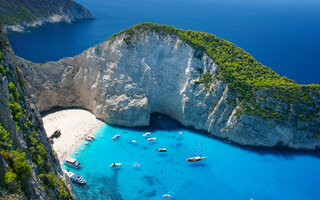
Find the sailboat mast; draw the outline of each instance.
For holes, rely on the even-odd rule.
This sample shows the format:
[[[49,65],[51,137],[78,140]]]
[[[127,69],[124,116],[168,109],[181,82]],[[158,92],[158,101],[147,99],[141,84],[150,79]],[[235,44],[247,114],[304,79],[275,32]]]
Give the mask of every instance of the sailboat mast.
[[[197,144],[196,142],[195,146],[194,157],[196,157]]]
[[[203,143],[202,144],[200,154],[200,159],[202,155]]]

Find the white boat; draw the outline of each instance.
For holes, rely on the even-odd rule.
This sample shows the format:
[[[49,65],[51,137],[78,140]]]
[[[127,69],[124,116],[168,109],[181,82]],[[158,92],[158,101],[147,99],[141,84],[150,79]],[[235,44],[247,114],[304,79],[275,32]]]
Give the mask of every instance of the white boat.
[[[202,157],[202,147],[201,149],[200,156],[196,156],[197,144],[195,144],[195,146],[194,157],[186,158],[185,161],[194,162],[200,161],[205,159],[208,157]],[[203,145],[202,146],[203,148]]]
[[[87,136],[94,140],[96,140],[96,137],[92,135]]]
[[[85,139],[85,140],[90,141],[92,141],[91,137],[89,136],[88,135]]]
[[[163,197],[170,197],[172,196],[168,194],[164,194],[164,195],[161,196]]]
[[[120,134],[116,134],[113,138],[112,136],[112,139],[116,139],[120,137]]]
[[[65,165],[78,169],[82,166],[80,162],[73,158],[69,157],[64,161],[64,163]]]
[[[151,134],[150,132],[145,132],[147,133],[143,134],[144,137]]]
[[[110,164],[111,169],[113,167],[118,167],[122,165],[121,163],[114,163],[114,162]]]
[[[149,138],[146,140],[151,141],[158,139],[155,137],[153,138]]]
[[[86,141],[84,142],[86,146],[87,144],[89,147],[90,143]]]
[[[86,184],[87,182],[81,175],[71,172],[67,170],[66,172],[65,170],[66,175],[70,178],[71,181],[76,183],[79,184]]]
[[[180,132],[178,133],[181,135],[184,133]]]
[[[160,148],[156,150],[159,152],[167,152],[167,149],[165,148]]]
[[[132,140],[131,143],[137,143],[136,140]]]

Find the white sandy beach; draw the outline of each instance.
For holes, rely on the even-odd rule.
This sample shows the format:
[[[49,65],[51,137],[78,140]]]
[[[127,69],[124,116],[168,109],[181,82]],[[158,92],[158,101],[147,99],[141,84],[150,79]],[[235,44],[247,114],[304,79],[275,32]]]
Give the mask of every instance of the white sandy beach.
[[[59,111],[46,115],[43,119],[44,127],[47,133],[48,137],[57,129],[61,130],[61,136],[58,138],[53,138],[54,142],[53,147],[58,156],[61,163],[67,156],[69,154],[76,149],[79,145],[85,141],[85,137],[94,133],[100,126],[104,124],[103,122],[95,118],[93,114],[87,111],[79,109],[68,109],[66,110]]]

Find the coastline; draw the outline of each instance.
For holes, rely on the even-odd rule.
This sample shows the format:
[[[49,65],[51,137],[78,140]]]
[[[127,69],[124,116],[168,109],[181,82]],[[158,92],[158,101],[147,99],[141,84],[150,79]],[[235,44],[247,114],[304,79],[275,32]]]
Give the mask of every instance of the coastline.
[[[58,156],[59,161],[61,162],[81,144],[85,141],[86,136],[93,134],[105,123],[97,119],[96,119],[94,115],[88,111],[81,109],[66,109],[68,110],[63,110],[48,114],[42,118],[43,120],[44,127],[46,131],[48,137],[50,137],[54,131],[58,129],[61,130],[61,137],[52,139],[54,140],[53,148]]]

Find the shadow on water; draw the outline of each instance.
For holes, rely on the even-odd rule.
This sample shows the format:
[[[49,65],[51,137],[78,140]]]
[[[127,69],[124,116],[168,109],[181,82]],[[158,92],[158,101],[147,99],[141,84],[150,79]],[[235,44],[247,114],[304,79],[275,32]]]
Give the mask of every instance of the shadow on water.
[[[306,155],[315,157],[320,158],[320,148],[314,151],[306,150],[301,150],[289,149],[288,147],[284,147],[279,144],[278,146],[270,147],[266,147],[258,146],[256,147],[239,145],[228,140],[225,140],[209,134],[207,132],[203,131],[196,130],[192,127],[186,127],[182,125],[178,122],[168,116],[158,113],[152,113],[150,119],[150,127],[139,128],[139,129],[148,131],[163,130],[168,130],[177,131],[182,129],[186,129],[195,134],[197,134],[217,140],[226,143],[226,144],[243,150],[252,152],[257,154],[261,156],[268,155],[272,155],[286,159],[292,159],[296,156],[299,155],[303,156]],[[178,143],[176,149],[180,144]]]
[[[188,166],[196,168],[198,168],[207,166],[207,164],[205,163],[190,163]]]

